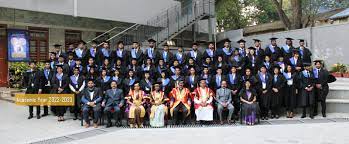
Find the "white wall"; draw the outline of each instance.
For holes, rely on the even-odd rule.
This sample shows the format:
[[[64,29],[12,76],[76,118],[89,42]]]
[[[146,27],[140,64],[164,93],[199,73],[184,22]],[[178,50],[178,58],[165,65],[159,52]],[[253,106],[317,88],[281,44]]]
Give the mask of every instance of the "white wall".
[[[126,22],[137,23],[145,24],[146,20],[154,16],[170,7],[174,5],[179,4],[179,2],[172,0],[77,0],[77,16],[94,18]],[[0,7],[6,7],[20,9],[35,11],[52,13],[68,15],[74,15],[74,0],[0,0]]]

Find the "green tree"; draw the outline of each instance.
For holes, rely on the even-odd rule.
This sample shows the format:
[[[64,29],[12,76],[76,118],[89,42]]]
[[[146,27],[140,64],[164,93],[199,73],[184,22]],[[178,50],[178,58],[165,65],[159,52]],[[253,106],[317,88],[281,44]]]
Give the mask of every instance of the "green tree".
[[[247,20],[242,14],[242,3],[239,1],[241,0],[217,0],[216,3],[216,12],[217,26],[219,31],[229,30],[233,29],[237,29],[245,27],[247,24]]]

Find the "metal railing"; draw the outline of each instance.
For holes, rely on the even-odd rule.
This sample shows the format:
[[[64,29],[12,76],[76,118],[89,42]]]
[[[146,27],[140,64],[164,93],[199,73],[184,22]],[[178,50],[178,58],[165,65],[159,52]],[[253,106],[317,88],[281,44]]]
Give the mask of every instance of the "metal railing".
[[[122,40],[127,45],[131,45],[132,41],[137,41],[141,43],[146,42],[146,40],[151,38],[157,41],[157,45],[163,44],[167,41],[170,40],[181,32],[185,30],[190,26],[203,18],[207,16],[213,16],[214,12],[214,0],[195,0],[187,2],[181,5],[176,5],[170,8],[147,20],[146,25],[136,24],[129,27],[122,31],[115,34],[106,40],[111,43],[111,45],[115,46],[116,42]],[[115,29],[111,29],[99,36],[91,40],[91,41],[99,38],[108,33],[109,33]]]

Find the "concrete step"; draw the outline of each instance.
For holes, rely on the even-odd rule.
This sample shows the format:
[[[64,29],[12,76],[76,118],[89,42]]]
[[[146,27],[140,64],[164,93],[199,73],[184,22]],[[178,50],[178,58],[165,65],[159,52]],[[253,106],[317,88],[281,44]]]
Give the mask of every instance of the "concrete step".
[[[349,99],[327,99],[326,102],[327,112],[330,113],[349,113]],[[320,111],[320,107],[319,105],[319,109]]]

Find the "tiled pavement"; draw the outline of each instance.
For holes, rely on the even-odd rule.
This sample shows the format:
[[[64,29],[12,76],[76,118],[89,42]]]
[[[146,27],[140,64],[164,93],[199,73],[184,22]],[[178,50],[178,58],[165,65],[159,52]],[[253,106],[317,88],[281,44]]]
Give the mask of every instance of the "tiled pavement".
[[[0,125],[0,134],[1,144],[14,143],[82,143],[86,144],[91,143],[116,143],[120,144],[133,143],[141,144],[146,143],[164,143],[168,144],[177,143],[197,143],[204,144],[208,143],[212,144],[217,143],[225,144],[238,142],[245,143],[327,143],[349,143],[349,137],[347,130],[349,127],[349,114],[329,114],[327,119],[317,117],[313,120],[309,119],[305,119],[295,118],[291,120],[283,118],[277,120],[261,121],[260,125],[252,126],[245,126],[238,123],[233,125],[216,125],[204,126],[200,125],[174,126],[167,126],[167,128],[145,128],[141,129],[115,128],[117,127],[106,129],[103,126],[97,129],[91,128],[86,129],[80,126],[79,121],[74,121],[68,118],[65,122],[57,122],[55,117],[51,116],[45,117],[41,119],[36,119],[26,120],[28,107],[18,106],[6,101],[0,100],[0,114],[2,119]]]

